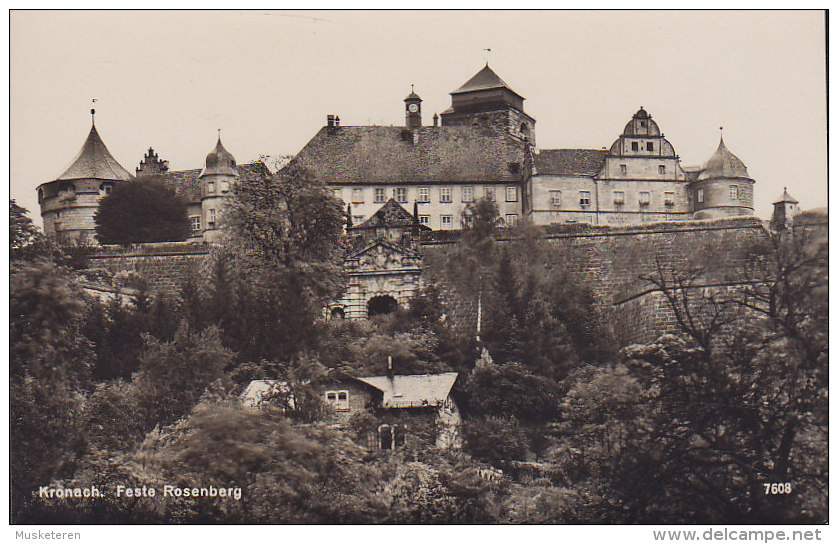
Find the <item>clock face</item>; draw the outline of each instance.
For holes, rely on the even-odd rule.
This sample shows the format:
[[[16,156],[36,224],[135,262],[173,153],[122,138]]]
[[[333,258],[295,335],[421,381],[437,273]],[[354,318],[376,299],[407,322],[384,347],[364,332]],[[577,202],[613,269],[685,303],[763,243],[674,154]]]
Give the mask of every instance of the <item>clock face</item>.
[[[417,112],[419,108],[417,104],[414,103],[409,105],[408,109],[411,113],[415,113]]]

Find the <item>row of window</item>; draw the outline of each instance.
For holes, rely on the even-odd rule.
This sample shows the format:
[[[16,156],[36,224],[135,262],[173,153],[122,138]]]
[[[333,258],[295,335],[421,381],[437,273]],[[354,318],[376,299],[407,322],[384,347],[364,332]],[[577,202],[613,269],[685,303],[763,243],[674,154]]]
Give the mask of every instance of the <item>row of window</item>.
[[[551,205],[555,208],[562,207],[562,191],[558,190],[549,191]],[[612,201],[615,206],[621,206],[625,204],[625,191],[612,191]],[[579,191],[579,206],[586,207],[591,204],[591,191]],[[645,207],[651,203],[651,194],[647,191],[640,191],[638,197],[638,204]],[[664,192],[664,204],[667,206],[674,206],[675,202],[675,192]]]
[[[620,174],[623,175],[627,175],[627,165],[625,164],[621,164],[619,165],[620,169]],[[665,165],[658,165],[658,171],[659,175],[665,175],[666,173],[666,169]]]
[[[443,214],[439,216],[440,218],[440,230],[450,230],[454,229],[454,215],[450,214]],[[498,222],[499,226],[506,226],[513,227],[517,225],[518,221],[518,214],[506,214],[503,218],[499,218]],[[431,215],[421,214],[418,216],[420,224],[430,227]],[[353,225],[360,225],[365,219],[365,215],[352,215]],[[466,225],[470,225],[472,217],[464,215],[462,220]]]
[[[392,198],[400,203],[408,203],[408,187],[394,187],[392,191]],[[440,187],[439,192],[439,203],[453,203],[453,189],[449,187]],[[461,193],[461,202],[474,202],[476,197],[473,186],[463,186]],[[518,187],[509,186],[505,188],[505,202],[515,202],[519,201]],[[351,203],[356,204],[363,204],[365,200],[364,188],[352,188]],[[387,199],[386,188],[377,187],[373,189],[373,203],[384,203]],[[421,202],[430,202],[430,187],[419,187],[416,201]],[[496,202],[496,188],[492,186],[485,186],[483,196],[490,201]],[[333,189],[334,195],[342,199],[341,188]]]
[[[632,142],[631,143],[631,150],[634,151],[639,151],[640,149],[640,145],[642,142],[641,143],[634,141]],[[645,142],[646,146],[646,151],[654,151],[654,143],[652,142]]]
[[[216,189],[214,181],[209,181],[206,183],[207,189],[207,194],[216,194]],[[229,192],[230,184],[229,186],[229,181],[221,181],[219,185],[221,193],[225,193]]]
[[[739,186],[735,185],[729,185],[729,200],[739,200],[740,198]],[[697,191],[696,198],[698,203],[704,203],[704,189],[698,189]]]
[[[193,232],[201,232],[201,215],[194,215],[189,217],[190,225]],[[214,229],[216,226],[216,209],[208,209],[208,220],[207,225],[208,229]]]

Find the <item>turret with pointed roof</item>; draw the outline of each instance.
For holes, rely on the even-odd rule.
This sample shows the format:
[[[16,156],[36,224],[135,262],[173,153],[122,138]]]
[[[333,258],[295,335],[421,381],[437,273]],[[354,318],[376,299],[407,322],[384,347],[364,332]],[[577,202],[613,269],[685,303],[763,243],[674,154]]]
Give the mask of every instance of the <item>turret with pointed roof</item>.
[[[128,180],[132,177],[110,153],[93,123],[86,139],[79,152],[68,167],[54,180],[40,185],[37,190],[45,234],[56,237],[59,242],[66,243],[83,238],[95,244],[95,226],[93,217],[100,198],[109,193],[116,183]]]
[[[239,174],[234,156],[221,144],[220,131],[215,148],[206,155],[205,165],[199,176],[202,189],[201,203],[202,213],[201,223],[203,230],[203,241],[213,242],[218,241],[221,235],[220,229],[222,212],[227,205],[232,194],[232,185],[239,178]]]
[[[720,135],[720,141],[716,151],[700,168],[695,180],[691,184],[691,191],[694,204],[694,218],[699,219],[710,219],[734,216],[753,215],[753,189],[754,181],[750,176],[744,163],[726,147],[724,140]]]

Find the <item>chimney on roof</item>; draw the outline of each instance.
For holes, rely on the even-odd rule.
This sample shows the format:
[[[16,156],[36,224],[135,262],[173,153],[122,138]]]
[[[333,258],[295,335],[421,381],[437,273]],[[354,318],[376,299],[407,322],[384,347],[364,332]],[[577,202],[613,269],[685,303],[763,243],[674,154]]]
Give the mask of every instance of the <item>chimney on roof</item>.
[[[392,356],[388,356],[388,365],[387,376],[392,380],[394,376],[392,360]]]
[[[434,113],[433,118],[433,127],[438,127],[438,125],[439,117],[437,113]]]
[[[340,125],[340,120],[339,116],[336,115],[334,121],[334,125],[335,127],[339,127]]]
[[[327,114],[327,126],[330,127],[334,127],[335,125],[335,115],[331,114]]]

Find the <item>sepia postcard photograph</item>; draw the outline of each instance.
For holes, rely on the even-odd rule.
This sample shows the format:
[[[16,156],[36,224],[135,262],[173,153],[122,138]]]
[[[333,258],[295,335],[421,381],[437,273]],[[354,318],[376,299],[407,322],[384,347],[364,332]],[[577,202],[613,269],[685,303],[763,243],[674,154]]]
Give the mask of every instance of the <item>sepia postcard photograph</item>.
[[[95,540],[93,531],[122,526],[327,525],[550,525],[542,540],[559,540],[569,526],[640,528],[640,542],[823,541],[828,522],[828,11],[226,10],[11,10],[9,14],[9,434],[7,531],[16,540]],[[368,530],[358,543],[384,535]]]

